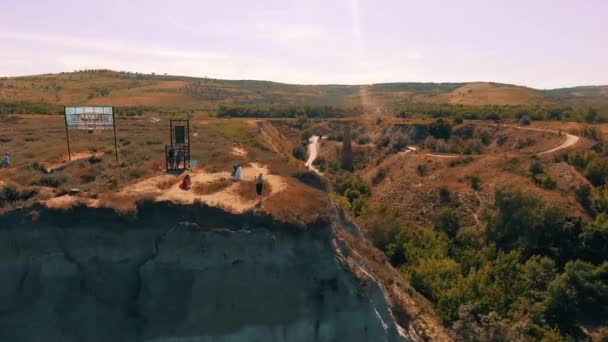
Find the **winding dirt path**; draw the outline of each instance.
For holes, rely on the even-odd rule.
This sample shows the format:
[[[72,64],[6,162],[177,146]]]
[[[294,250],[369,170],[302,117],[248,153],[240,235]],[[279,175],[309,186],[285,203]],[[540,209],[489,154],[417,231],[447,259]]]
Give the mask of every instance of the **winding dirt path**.
[[[561,133],[566,135],[566,139],[559,145],[544,151],[532,153],[536,155],[541,155],[548,154],[570,147],[574,145],[579,141],[580,137],[569,133],[555,131],[555,130],[546,129],[530,127],[524,127],[512,125],[504,125],[502,126],[523,130],[528,130],[553,133],[557,134]],[[443,154],[425,153],[426,156],[442,158],[458,158],[463,156],[461,155],[447,154]]]
[[[308,152],[309,156],[307,162],[306,160],[305,166],[310,170],[318,174],[322,174],[321,173],[313,164],[316,159],[318,155],[319,146],[319,142],[318,142],[320,137],[316,135],[314,135],[309,138]]]

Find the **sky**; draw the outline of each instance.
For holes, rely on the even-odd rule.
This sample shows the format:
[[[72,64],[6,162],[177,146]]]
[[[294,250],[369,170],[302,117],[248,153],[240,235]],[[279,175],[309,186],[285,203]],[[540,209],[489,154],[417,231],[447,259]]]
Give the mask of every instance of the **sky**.
[[[105,69],[229,79],[253,79],[306,84],[364,84],[388,82],[457,82],[488,81],[509,83],[541,88],[608,84],[608,0],[265,0],[131,0],[52,0],[0,0],[0,76],[16,76],[90,69]]]

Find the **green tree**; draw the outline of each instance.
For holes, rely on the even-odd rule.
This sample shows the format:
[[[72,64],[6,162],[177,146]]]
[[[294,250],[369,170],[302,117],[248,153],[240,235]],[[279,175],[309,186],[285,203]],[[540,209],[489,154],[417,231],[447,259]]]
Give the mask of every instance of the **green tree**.
[[[577,201],[590,215],[594,215],[595,212],[593,206],[591,187],[586,184],[579,186],[575,191],[575,197]]]
[[[608,214],[602,213],[592,222],[586,224],[583,229],[582,233],[580,235],[581,245],[585,259],[598,263],[605,261],[608,256]]]
[[[434,137],[438,139],[449,139],[451,135],[452,131],[452,126],[446,121],[442,119],[438,119],[432,123],[429,128],[429,133]]]
[[[433,219],[434,226],[439,230],[445,232],[450,238],[454,238],[458,232],[460,225],[460,219],[455,210],[448,208],[442,208],[438,212]]]
[[[595,123],[599,121],[599,116],[597,110],[593,108],[589,108],[585,114],[584,118],[585,122],[592,124]]]
[[[588,164],[585,175],[590,182],[595,186],[600,186],[606,184],[606,178],[608,174],[608,158],[600,157],[596,157]]]
[[[586,262],[577,260],[566,263],[564,272],[555,278],[550,284],[547,291],[547,295],[544,301],[546,318],[549,323],[557,325],[564,332],[576,331],[578,325],[588,323],[603,324],[608,321],[608,261],[596,266]]]

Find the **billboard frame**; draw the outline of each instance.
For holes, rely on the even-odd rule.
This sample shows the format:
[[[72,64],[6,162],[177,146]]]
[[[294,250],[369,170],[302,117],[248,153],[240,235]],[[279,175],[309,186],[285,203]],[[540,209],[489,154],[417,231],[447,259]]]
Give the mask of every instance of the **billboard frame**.
[[[112,109],[112,114],[106,114],[104,113],[96,115],[108,116],[112,115],[112,127],[114,136],[115,154],[116,163],[118,163],[118,150],[117,145],[116,122],[116,118],[114,108],[113,106],[64,106],[64,117],[66,136],[67,147],[68,151],[68,157],[71,162],[71,155],[70,140],[68,123],[67,118],[67,107],[88,107],[92,108],[109,107]]]

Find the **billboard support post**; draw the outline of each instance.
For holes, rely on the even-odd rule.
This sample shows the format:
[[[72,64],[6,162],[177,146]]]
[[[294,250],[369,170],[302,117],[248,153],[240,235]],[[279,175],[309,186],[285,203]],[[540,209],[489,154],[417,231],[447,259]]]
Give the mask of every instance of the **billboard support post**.
[[[117,165],[118,163],[118,155],[117,142],[116,127],[116,123],[114,111],[112,111],[112,119],[114,135],[115,151],[115,156]]]
[[[71,161],[71,153],[70,146],[69,133],[68,129],[67,116],[64,115],[65,128],[66,132],[66,140],[67,144],[68,154],[69,161]],[[65,106],[64,108],[64,113],[65,111]]]

